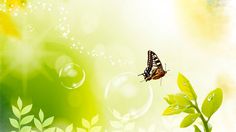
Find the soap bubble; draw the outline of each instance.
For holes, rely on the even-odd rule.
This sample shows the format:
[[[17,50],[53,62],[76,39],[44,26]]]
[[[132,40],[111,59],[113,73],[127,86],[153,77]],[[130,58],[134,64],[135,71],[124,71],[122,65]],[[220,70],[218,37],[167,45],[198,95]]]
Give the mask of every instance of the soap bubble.
[[[60,69],[59,74],[59,78],[61,82],[62,85],[66,88],[70,89],[74,89],[79,87],[84,83],[85,79],[85,72],[79,65],[72,63],[70,63],[66,65]]]
[[[146,113],[149,109],[152,103],[153,97],[153,91],[151,87],[148,83],[141,83],[137,75],[138,74],[127,72],[129,73],[123,73],[113,78],[108,84],[105,91],[105,101],[109,111],[111,112],[114,117],[120,120],[126,120],[126,121],[139,118],[140,117]]]

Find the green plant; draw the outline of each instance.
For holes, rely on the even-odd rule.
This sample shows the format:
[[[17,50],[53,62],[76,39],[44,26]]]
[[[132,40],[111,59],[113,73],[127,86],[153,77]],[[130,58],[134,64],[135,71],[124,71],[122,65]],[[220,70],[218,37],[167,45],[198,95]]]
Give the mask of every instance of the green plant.
[[[54,116],[47,118],[45,120],[44,113],[40,108],[38,115],[38,118],[34,118],[34,115],[30,115],[26,116],[31,110],[32,108],[32,104],[28,105],[24,107],[23,106],[21,98],[19,97],[17,101],[17,107],[13,105],[12,106],[12,110],[17,119],[11,118],[9,118],[10,122],[10,123],[13,127],[17,129],[18,130],[13,130],[10,132],[72,132],[74,127],[73,128],[73,124],[68,125],[64,130],[58,127],[50,127],[54,120]],[[99,115],[95,115],[90,122],[87,120],[83,118],[82,120],[82,124],[84,128],[77,128],[77,132],[99,132],[102,130],[102,126],[95,125],[98,123],[99,119]],[[27,124],[28,124],[33,121],[35,126],[37,130],[32,130],[32,126],[26,125]]]
[[[13,113],[16,117],[18,119],[10,118],[9,117],[10,124],[20,132],[30,132],[31,130],[31,126],[25,126],[28,124],[33,120],[34,116],[32,115],[26,115],[31,111],[32,107],[32,104],[28,105],[24,107],[23,108],[23,104],[21,98],[19,97],[17,101],[17,107],[13,105],[12,104],[12,109]],[[11,132],[16,132],[16,130],[14,130]]]
[[[53,123],[54,117],[53,116],[48,118],[44,120],[44,114],[42,110],[40,108],[39,112],[38,116],[39,114],[39,119],[35,118],[34,119],[34,123],[37,129],[41,132],[43,132],[44,130],[44,129]],[[46,131],[53,131],[55,128],[54,128],[49,128],[45,130]],[[52,130],[50,129],[54,129]]]
[[[96,126],[97,121],[98,123],[99,117],[98,115],[97,115],[93,117],[90,122],[87,120],[83,118],[82,120],[82,124],[84,128],[77,128],[77,132],[100,132],[102,128],[102,126]]]
[[[218,109],[221,106],[223,98],[223,93],[221,89],[217,88],[209,93],[203,102],[202,106],[200,111],[197,101],[197,96],[192,86],[186,77],[179,73],[177,81],[178,86],[181,92],[182,93],[175,94],[171,94],[164,98],[169,105],[163,113],[163,115],[167,115],[165,116],[179,114],[183,112],[188,114],[182,121],[180,125],[181,129],[189,126],[194,123],[196,119],[200,118],[202,122],[204,129],[205,132],[209,132],[212,130],[212,126],[209,124],[209,120],[210,120],[212,116]],[[201,132],[201,131],[197,125],[195,124],[194,126],[195,132]]]

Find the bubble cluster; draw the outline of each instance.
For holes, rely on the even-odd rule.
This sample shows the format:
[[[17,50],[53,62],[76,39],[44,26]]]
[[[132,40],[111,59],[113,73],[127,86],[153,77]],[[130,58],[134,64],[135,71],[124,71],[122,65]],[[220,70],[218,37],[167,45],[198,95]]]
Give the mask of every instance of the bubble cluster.
[[[83,84],[85,80],[85,75],[86,77],[84,69],[82,69],[79,65],[72,63],[68,63],[70,64],[67,64],[60,69],[59,74],[59,79],[61,83],[65,88],[70,89],[74,89],[79,88]]]
[[[108,109],[115,118],[122,120],[130,120],[138,118],[145,114],[149,109],[152,103],[153,97],[153,91],[151,87],[148,83],[140,83],[140,79],[139,81],[135,73],[123,73],[113,78],[107,85],[104,96],[106,104],[108,108]]]

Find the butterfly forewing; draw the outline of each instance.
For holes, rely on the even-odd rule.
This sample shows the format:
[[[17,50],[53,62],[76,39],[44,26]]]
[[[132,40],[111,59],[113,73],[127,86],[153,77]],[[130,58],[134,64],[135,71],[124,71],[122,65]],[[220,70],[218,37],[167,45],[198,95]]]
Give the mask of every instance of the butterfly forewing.
[[[163,69],[160,59],[158,57],[153,51],[149,50],[148,53],[148,67],[151,66],[149,67],[154,67]]]

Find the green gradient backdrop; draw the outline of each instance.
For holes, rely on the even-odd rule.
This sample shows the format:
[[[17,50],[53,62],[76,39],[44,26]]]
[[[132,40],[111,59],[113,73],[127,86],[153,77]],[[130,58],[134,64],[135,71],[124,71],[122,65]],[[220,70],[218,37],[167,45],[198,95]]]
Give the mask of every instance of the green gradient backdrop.
[[[236,130],[233,126],[234,116],[229,116],[235,112],[235,106],[231,105],[236,98],[232,96],[235,91],[236,72],[233,71],[235,64],[235,30],[234,21],[236,17],[231,13],[236,6],[233,2],[227,3],[221,8],[202,0],[196,3],[183,0],[172,1],[168,0],[131,0],[127,1],[123,0],[63,0],[59,1],[51,0],[38,1],[34,0],[29,0],[23,9],[16,8],[15,12],[7,11],[20,34],[20,38],[15,37],[1,31],[0,38],[0,131],[7,131],[12,130],[8,118],[14,116],[11,110],[11,105],[16,103],[17,98],[21,97],[24,104],[33,104],[32,113],[36,115],[41,108],[44,112],[46,117],[55,116],[54,126],[60,126],[64,127],[72,123],[76,126],[81,127],[81,119],[85,118],[89,120],[96,115],[100,116],[98,124],[104,127],[102,131],[111,129],[110,121],[116,120],[108,110],[107,101],[104,97],[104,93],[109,81],[121,73],[130,72],[138,74],[142,72],[146,65],[147,50],[151,49],[156,52],[163,63],[167,63],[167,69],[171,70],[163,79],[162,86],[158,80],[141,84],[137,82],[136,86],[143,86],[144,92],[150,84],[153,91],[153,96],[152,104],[146,113],[140,117],[131,121],[136,123],[134,132],[142,128],[147,131],[155,127],[154,131],[190,131],[194,128],[180,129],[178,125],[181,119],[177,117],[161,117],[162,112],[167,105],[162,98],[167,94],[177,91],[176,79],[178,71],[184,73],[191,81],[198,94],[201,103],[207,92],[216,87],[222,87],[226,95],[222,108],[215,116],[213,124],[216,131],[226,130],[231,131]],[[85,71],[86,79],[81,87],[74,89],[67,89],[62,85],[58,73],[61,66],[70,62],[77,64]],[[138,102],[145,102],[147,96],[142,90],[140,94],[131,97]],[[126,109],[135,104],[128,100],[118,100],[125,103],[116,107]],[[5,8],[2,1],[1,10]],[[224,118],[225,114],[229,119]]]

